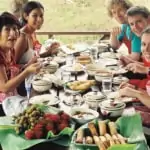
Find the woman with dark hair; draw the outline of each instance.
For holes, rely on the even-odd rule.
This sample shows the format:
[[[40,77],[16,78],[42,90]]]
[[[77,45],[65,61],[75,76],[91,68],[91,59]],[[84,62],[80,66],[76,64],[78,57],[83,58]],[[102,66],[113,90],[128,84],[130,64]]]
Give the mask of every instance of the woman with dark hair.
[[[35,52],[34,50],[40,49],[40,44],[36,38],[35,33],[36,30],[40,29],[44,21],[44,8],[41,3],[40,3],[36,1],[30,1],[24,6],[23,13],[23,22],[25,25],[21,28],[20,32],[20,36],[17,41],[15,45],[15,53],[16,51],[15,57],[16,61],[21,64],[26,64],[30,62],[34,56]],[[57,52],[54,50],[58,47],[57,44],[53,46],[53,48],[43,54],[40,54],[41,58],[43,55],[43,57],[45,56],[52,55],[50,54]]]
[[[25,69],[25,70],[20,73],[19,72],[19,68],[17,64],[16,66],[16,62],[14,57],[15,53],[14,48],[13,48],[17,39],[19,35],[18,25],[18,21],[13,15],[6,12],[0,16],[0,99],[1,103],[6,97],[17,95],[17,91],[16,89],[19,84],[28,76],[33,73],[39,72],[40,66],[38,63],[32,64]]]

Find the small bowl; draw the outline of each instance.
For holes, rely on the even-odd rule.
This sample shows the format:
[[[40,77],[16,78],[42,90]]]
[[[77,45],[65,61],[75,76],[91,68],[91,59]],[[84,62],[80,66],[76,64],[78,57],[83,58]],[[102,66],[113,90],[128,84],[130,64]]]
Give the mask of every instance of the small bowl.
[[[52,87],[52,83],[50,82],[44,81],[46,80],[35,80],[32,82],[32,86],[35,91],[39,92],[43,92],[47,91]]]
[[[112,73],[106,71],[102,72],[104,71],[100,72],[97,72],[95,75],[95,80],[100,82],[104,79],[109,77],[113,77]]]
[[[72,108],[69,114],[72,119],[76,122],[80,124],[84,124],[90,121],[99,117],[99,113],[98,112],[91,109],[86,108],[86,109],[81,108],[77,107],[79,108]],[[82,116],[81,113],[86,113],[86,114]],[[80,113],[80,115],[75,115],[76,113]]]
[[[95,75],[97,71],[102,70],[104,70],[104,66],[100,66],[99,64],[93,63],[94,64],[90,64],[86,65],[86,70],[88,74],[88,75],[93,76]]]
[[[109,109],[110,103],[113,101],[108,100],[107,101],[103,101],[103,102],[99,104],[100,109],[103,116],[113,117],[117,117],[122,115],[123,112],[125,107],[126,107],[126,104],[122,102],[119,103],[118,101],[117,104],[118,102],[118,107],[110,107]],[[108,102],[108,107],[106,107],[106,105]]]

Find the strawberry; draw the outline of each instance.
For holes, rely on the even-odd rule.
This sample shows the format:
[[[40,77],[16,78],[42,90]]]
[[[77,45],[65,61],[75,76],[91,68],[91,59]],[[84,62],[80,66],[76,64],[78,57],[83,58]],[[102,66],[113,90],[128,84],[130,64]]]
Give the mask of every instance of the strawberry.
[[[60,116],[56,114],[45,114],[44,117],[45,118],[53,122],[59,122],[60,120]]]
[[[61,131],[65,128],[69,126],[68,125],[67,123],[61,123],[60,125],[59,123],[58,130]]]
[[[37,130],[34,129],[36,139],[39,139],[44,137],[44,132],[43,131],[39,129],[40,130],[36,129]]]
[[[52,131],[54,127],[52,123],[49,122],[46,126],[45,129],[46,127],[46,131]]]
[[[70,120],[70,116],[68,114],[64,113],[61,114],[61,119],[69,121]]]
[[[28,139],[34,139],[35,138],[35,134],[33,130],[29,129],[30,130],[26,130],[25,133],[25,138]]]

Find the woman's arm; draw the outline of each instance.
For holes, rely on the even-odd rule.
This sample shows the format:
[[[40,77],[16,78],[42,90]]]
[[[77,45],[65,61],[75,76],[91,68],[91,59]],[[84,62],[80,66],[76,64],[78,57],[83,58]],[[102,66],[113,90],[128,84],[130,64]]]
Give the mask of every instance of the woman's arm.
[[[147,93],[146,91],[142,90],[137,90],[129,87],[125,87],[125,88],[119,90],[119,96],[123,96],[134,97],[140,100],[143,104],[149,108],[150,108],[150,97]]]
[[[15,59],[17,63],[19,62],[22,56],[26,51],[28,47],[28,43],[26,35],[24,33],[20,33],[20,35],[16,42],[15,47],[14,45],[15,53]]]
[[[33,64],[28,67],[23,71],[15,77],[9,80],[8,80],[5,67],[6,66],[2,65],[0,67],[0,91],[6,93],[12,90],[18,86],[26,77],[32,73],[37,73],[40,69],[41,67],[39,63],[35,63]]]

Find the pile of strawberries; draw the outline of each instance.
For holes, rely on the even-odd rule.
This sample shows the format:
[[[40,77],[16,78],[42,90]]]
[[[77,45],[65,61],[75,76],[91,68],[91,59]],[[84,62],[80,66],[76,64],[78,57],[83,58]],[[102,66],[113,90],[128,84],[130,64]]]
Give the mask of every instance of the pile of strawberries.
[[[40,117],[40,118],[36,125],[32,128],[25,131],[25,135],[26,139],[36,139],[45,138],[47,137],[47,133],[50,131],[54,134],[56,135],[57,134],[64,129],[64,128],[69,127],[69,123],[70,117],[66,114],[64,112],[60,112],[57,114],[52,114],[48,113],[43,115],[43,117]]]

